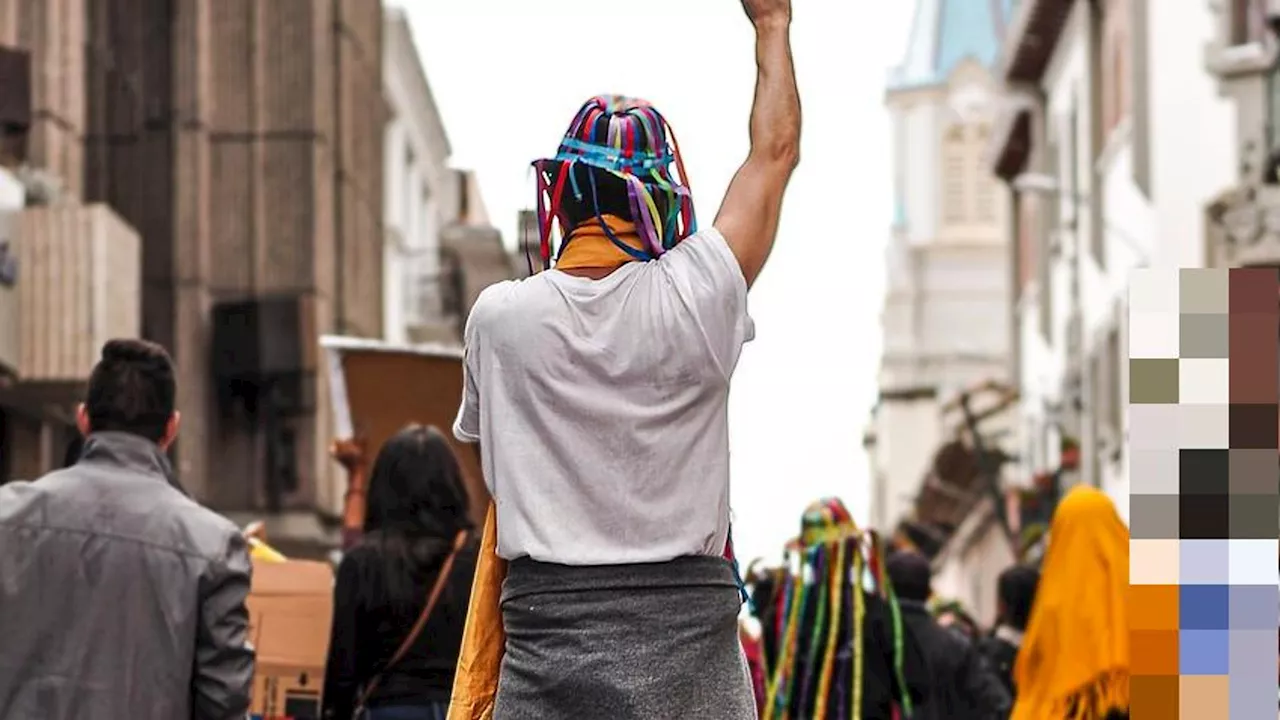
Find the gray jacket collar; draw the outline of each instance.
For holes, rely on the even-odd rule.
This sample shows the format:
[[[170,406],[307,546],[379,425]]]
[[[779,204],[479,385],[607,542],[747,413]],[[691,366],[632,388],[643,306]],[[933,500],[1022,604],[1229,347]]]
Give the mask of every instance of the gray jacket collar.
[[[86,440],[80,456],[80,462],[111,465],[157,476],[180,491],[185,492],[177,480],[169,459],[156,443],[141,436],[124,432],[106,431],[92,433]]]

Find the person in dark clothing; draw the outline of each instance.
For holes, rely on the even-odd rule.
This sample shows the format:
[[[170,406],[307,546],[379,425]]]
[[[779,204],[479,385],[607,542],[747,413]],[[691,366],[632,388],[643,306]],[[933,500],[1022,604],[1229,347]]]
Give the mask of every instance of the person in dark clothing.
[[[814,716],[814,702],[826,702],[826,717],[848,716],[849,690],[842,681],[834,684],[824,701],[818,691],[830,617],[817,624],[818,603],[812,585],[797,623],[791,652],[785,652],[786,638],[777,638],[779,615],[786,605],[785,597],[771,593],[771,601],[759,610],[766,656],[767,681],[778,675],[779,661],[786,662],[787,688],[778,690],[782,695],[775,706],[774,715],[781,718],[784,708],[788,717],[803,718]],[[917,666],[922,653],[912,649],[913,641],[905,637],[904,675],[907,679],[905,688],[899,684],[893,657],[894,648],[892,610],[882,598],[873,593],[863,592],[864,614],[861,650],[864,680],[861,692],[861,719],[866,720],[891,720],[900,697],[907,693],[915,704],[920,702],[926,691],[924,668]],[[833,676],[846,679],[853,675],[855,649],[851,640],[854,604],[846,601],[838,623]],[[783,584],[770,589],[787,593],[795,576],[782,577]],[[840,592],[844,598],[852,597],[853,585],[846,582]],[[781,631],[786,634],[786,618]]]
[[[959,634],[970,642],[974,642],[980,637],[979,625],[958,601],[950,601],[932,609],[932,613],[939,625]]]
[[[337,571],[333,620],[323,693],[325,719],[349,720],[363,698],[371,720],[442,720],[446,717],[467,610],[478,550],[468,512],[469,502],[458,463],[445,437],[435,429],[411,424],[385,443],[375,461],[369,483],[367,512],[362,540],[345,554]],[[397,663],[387,666],[422,613],[443,566],[452,554],[453,564],[423,629]],[[467,538],[454,555],[460,533]],[[367,692],[376,677],[373,692]]]
[[[1011,696],[1017,697],[1013,679],[1013,669],[1031,611],[1040,574],[1035,568],[1023,566],[1013,566],[1002,572],[998,579],[997,586],[998,613],[996,626],[992,633],[978,642],[978,649]]]
[[[115,339],[104,344],[77,412],[77,427],[86,439],[74,463],[30,482],[13,481],[0,488],[0,709],[5,720],[133,720],[140,717],[173,720],[226,720],[246,717],[255,671],[255,653],[249,642],[248,596],[251,585],[251,562],[245,539],[234,524],[176,491],[167,452],[179,433],[178,390],[173,362],[163,347],[138,339]]]
[[[1006,718],[1011,706],[1011,698],[974,647],[958,633],[940,626],[928,610],[926,604],[931,594],[931,571],[928,560],[916,552],[899,552],[888,560],[887,571],[901,605],[902,621],[912,642],[913,651],[921,654],[916,670],[925,674],[916,681],[926,687],[925,697],[915,709],[912,720],[994,720]]]
[[[814,718],[823,709],[827,718],[859,717],[863,720],[892,720],[896,705],[915,706],[924,696],[926,672],[917,665],[922,654],[911,647],[913,642],[904,632],[895,634],[894,609],[883,572],[875,574],[876,590],[867,590],[863,584],[879,546],[865,547],[867,535],[858,529],[847,509],[838,499],[830,498],[812,504],[805,512],[801,535],[789,549],[783,569],[758,577],[753,584],[752,607],[761,623],[769,689],[761,718]],[[801,567],[792,562],[798,556]]]

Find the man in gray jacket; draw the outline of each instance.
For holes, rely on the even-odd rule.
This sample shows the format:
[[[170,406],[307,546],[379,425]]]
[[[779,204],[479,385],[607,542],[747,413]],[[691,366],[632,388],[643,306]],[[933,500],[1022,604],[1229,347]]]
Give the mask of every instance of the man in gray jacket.
[[[245,541],[233,524],[189,499],[172,484],[172,469],[164,453],[174,440],[179,424],[173,366],[163,348],[141,340],[114,340],[107,343],[90,378],[85,402],[78,411],[78,427],[87,438],[78,463],[31,482],[12,482],[0,488],[0,718],[7,720],[225,720],[246,717],[255,656],[247,641],[247,600],[251,568]]]

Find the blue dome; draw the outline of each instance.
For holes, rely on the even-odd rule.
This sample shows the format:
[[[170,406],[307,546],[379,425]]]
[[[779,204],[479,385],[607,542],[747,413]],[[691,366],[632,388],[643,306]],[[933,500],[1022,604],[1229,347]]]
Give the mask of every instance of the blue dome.
[[[904,59],[890,74],[888,89],[892,90],[943,83],[960,62],[971,58],[990,68],[996,62],[1007,25],[1019,0],[917,0],[915,15]]]

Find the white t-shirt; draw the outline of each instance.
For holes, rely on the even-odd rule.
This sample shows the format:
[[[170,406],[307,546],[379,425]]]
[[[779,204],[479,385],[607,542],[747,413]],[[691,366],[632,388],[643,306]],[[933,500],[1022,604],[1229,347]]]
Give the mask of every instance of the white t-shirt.
[[[524,280],[499,283],[486,289],[474,304],[465,331],[464,396],[453,431],[461,441],[480,442],[484,476],[497,505],[497,553],[507,560],[527,556],[539,561],[575,565],[663,562],[684,555],[722,555],[727,538],[729,515],[729,457],[727,415],[729,382],[744,343],[753,338],[755,328],[747,312],[747,285],[735,258],[719,231],[709,228],[691,236],[655,261],[629,263],[598,281],[551,270]]]

